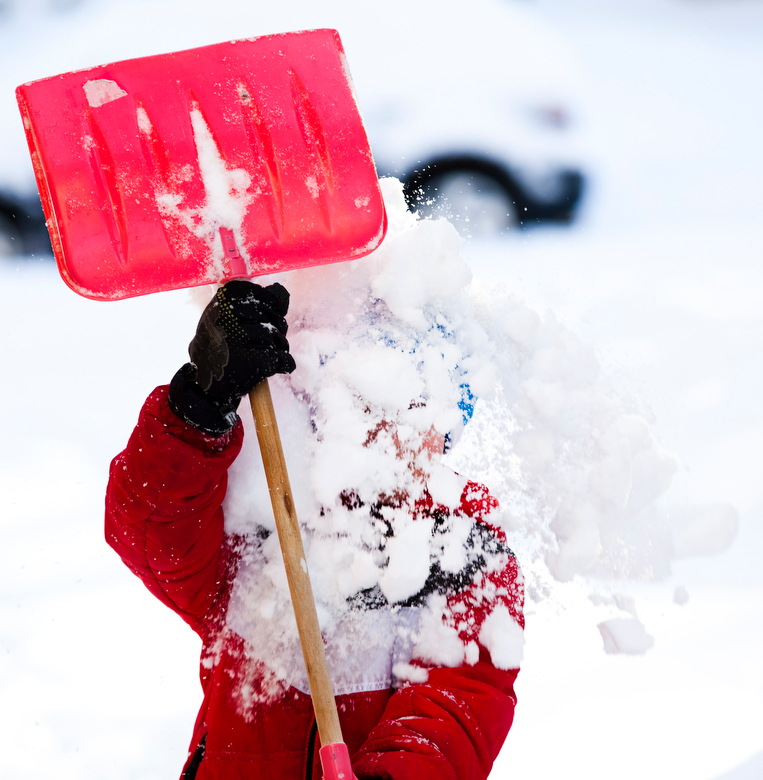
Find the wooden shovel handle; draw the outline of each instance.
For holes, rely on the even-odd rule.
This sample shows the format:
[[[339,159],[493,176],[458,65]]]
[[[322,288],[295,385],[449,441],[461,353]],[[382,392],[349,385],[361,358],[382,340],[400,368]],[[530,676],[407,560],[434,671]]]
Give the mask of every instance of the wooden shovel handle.
[[[268,382],[264,379],[249,395],[288,581],[321,742],[323,746],[343,742],[336,705],[330,678],[303,546]]]

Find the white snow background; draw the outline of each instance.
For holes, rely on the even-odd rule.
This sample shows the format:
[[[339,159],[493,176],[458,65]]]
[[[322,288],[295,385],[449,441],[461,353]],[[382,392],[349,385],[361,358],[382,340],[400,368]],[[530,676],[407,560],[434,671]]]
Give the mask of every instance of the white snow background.
[[[763,777],[763,620],[761,439],[763,244],[763,144],[763,5],[753,0],[539,0],[527,4],[576,51],[582,78],[579,110],[591,138],[589,194],[579,221],[570,228],[545,228],[463,246],[477,282],[503,286],[548,323],[558,321],[578,346],[572,368],[588,365],[592,355],[622,398],[636,397],[656,439],[681,465],[662,503],[672,514],[676,552],[686,554],[663,581],[616,585],[581,577],[563,584],[538,576],[549,591],[528,602],[525,659],[519,679],[517,720],[492,775],[496,778],[669,778],[742,780]],[[128,573],[102,540],[102,501],[109,459],[125,444],[144,396],[182,362],[199,313],[186,291],[103,305],[71,294],[48,261],[16,259],[0,264],[4,426],[0,473],[3,543],[0,559],[0,742],[3,778],[174,778],[179,774],[199,700],[197,639]],[[166,50],[245,35],[243,3],[214,3],[214,30],[204,3],[147,2],[119,2],[135,19],[115,33],[114,58],[146,54],[147,37],[156,51],[163,27],[173,23]],[[20,51],[44,39],[46,18],[34,13],[41,2],[22,5],[5,41]],[[724,547],[718,512],[690,509],[730,503],[739,511],[738,529],[727,550],[710,558],[697,555]],[[12,84],[94,62],[56,62],[39,50],[34,73],[19,74]],[[78,29],[109,3],[91,1],[67,11],[73,52]],[[624,632],[635,655],[606,653]],[[315,9],[304,20],[296,13],[293,28],[315,25]],[[641,624],[614,622],[628,620],[635,609]],[[15,108],[3,93],[3,111]]]

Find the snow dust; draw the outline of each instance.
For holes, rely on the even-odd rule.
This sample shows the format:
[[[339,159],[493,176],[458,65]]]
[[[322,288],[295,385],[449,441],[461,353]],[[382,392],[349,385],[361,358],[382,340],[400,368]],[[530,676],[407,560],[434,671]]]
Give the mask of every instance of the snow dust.
[[[416,219],[406,208],[398,180],[384,178],[382,185],[390,225],[384,245],[365,259],[282,274],[258,282],[282,281],[292,293],[289,339],[298,367],[294,374],[271,381],[321,622],[334,642],[332,675],[341,680],[356,626],[349,626],[347,598],[360,590],[378,587],[390,603],[403,602],[422,588],[434,560],[449,572],[461,569],[468,524],[453,517],[446,534],[433,536],[430,522],[411,519],[410,505],[428,489],[437,503],[456,508],[467,478],[486,484],[502,505],[490,518],[504,529],[523,569],[529,598],[539,601],[552,595],[559,584],[575,580],[590,585],[593,601],[610,612],[599,625],[606,653],[642,654],[653,644],[630,599],[621,595],[628,581],[665,579],[676,556],[724,549],[733,537],[737,512],[724,504],[670,513],[659,505],[678,468],[677,458],[662,448],[652,432],[653,419],[639,399],[619,396],[606,380],[593,353],[551,314],[541,315],[501,288],[476,282],[460,254],[461,238],[447,220]],[[248,433],[243,451],[232,467],[225,505],[227,532],[260,536],[254,553],[244,562],[231,603],[229,625],[256,642],[258,659],[298,688],[306,684],[288,592],[251,417],[243,404],[241,410]],[[375,631],[381,644],[409,637],[411,646],[397,655],[396,668],[404,671],[413,656],[441,663],[461,662],[474,654],[443,621],[445,604],[430,600],[424,620],[440,627],[436,642],[415,646],[424,633],[408,614]],[[498,666],[518,664],[522,656],[522,630],[497,608],[486,622],[480,637]],[[376,503],[385,496],[384,518],[394,521],[395,535],[386,539],[382,524],[357,507]]]

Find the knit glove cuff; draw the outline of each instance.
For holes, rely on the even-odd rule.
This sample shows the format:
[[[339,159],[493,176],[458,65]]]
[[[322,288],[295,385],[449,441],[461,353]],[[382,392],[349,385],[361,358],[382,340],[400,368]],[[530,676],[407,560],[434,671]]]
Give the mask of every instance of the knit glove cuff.
[[[222,401],[214,399],[204,392],[196,381],[197,371],[193,364],[187,362],[177,372],[171,380],[168,397],[169,406],[175,414],[189,424],[205,433],[218,436],[228,433],[240,419],[236,411],[241,398]]]

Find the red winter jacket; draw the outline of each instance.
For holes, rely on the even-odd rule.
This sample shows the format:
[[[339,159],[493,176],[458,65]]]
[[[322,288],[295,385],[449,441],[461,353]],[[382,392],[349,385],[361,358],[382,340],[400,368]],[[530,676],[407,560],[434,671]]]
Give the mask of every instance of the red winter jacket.
[[[228,469],[242,447],[243,431],[240,423],[228,434],[215,439],[183,423],[167,406],[167,387],[160,387],[149,396],[126,448],[112,463],[106,501],[106,539],[153,594],[178,614],[202,637],[204,645],[200,672],[204,695],[182,779],[189,780],[284,780],[322,777],[318,757],[319,742],[310,697],[285,684],[279,700],[242,709],[240,705],[243,678],[254,693],[265,678],[257,663],[249,660],[245,641],[226,624],[226,610],[245,539],[225,536],[222,505],[226,490]],[[426,682],[339,695],[337,701],[341,725],[357,777],[402,780],[481,780],[486,778],[512,723],[515,701],[513,686],[518,669],[498,670],[480,645],[478,661],[455,668],[430,668]],[[493,605],[504,603],[521,626],[523,593],[520,574],[511,554],[502,571],[469,571],[469,580],[448,591],[448,600],[464,618],[457,628],[464,641],[476,641],[482,621]],[[488,531],[493,544],[505,544],[501,534],[482,519],[498,502],[471,482],[464,492],[460,513],[475,519],[482,538]],[[429,505],[424,512],[448,511]]]

